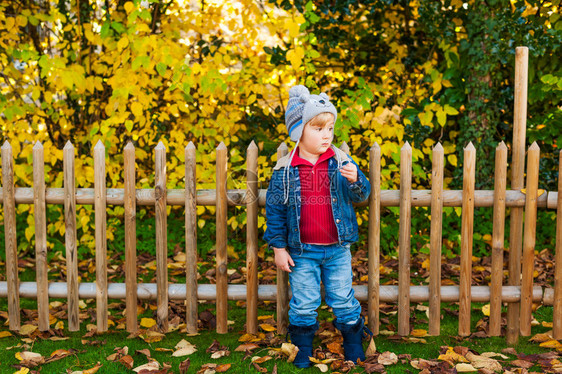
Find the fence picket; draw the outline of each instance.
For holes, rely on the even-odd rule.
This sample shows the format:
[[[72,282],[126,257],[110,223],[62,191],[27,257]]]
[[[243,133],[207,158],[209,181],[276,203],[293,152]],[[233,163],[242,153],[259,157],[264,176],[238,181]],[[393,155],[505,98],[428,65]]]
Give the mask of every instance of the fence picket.
[[[166,185],[166,149],[163,143],[160,141],[155,148],[155,217],[156,239],[157,292],[157,325],[161,332],[168,332],[168,281],[167,258],[167,229],[166,194],[167,190]]]
[[[108,327],[107,294],[107,249],[106,218],[106,205],[107,201],[106,184],[105,147],[100,139],[94,148],[95,209],[95,246],[96,254],[95,258],[96,264],[96,285],[97,291],[96,304],[97,331],[102,332],[106,332]]]
[[[74,147],[69,140],[63,149],[65,202],[64,206],[65,216],[65,236],[66,258],[66,275],[68,291],[68,323],[69,331],[77,331],[80,329],[79,312],[78,275],[77,243],[76,210],[75,161]]]
[[[522,336],[529,336],[531,333],[532,311],[532,293],[533,283],[534,259],[537,212],[538,183],[540,154],[540,149],[535,141],[529,148],[527,162],[527,178],[525,215],[523,252],[522,273],[521,298],[520,325],[520,332]]]
[[[562,339],[562,152],[559,152],[559,166],[558,183],[557,206],[556,233],[555,264],[555,278],[553,322],[553,338],[557,340]]]
[[[257,334],[257,313],[258,291],[258,195],[258,180],[257,176],[258,166],[258,148],[253,140],[247,150],[247,193],[246,197],[247,205],[247,258],[246,262],[247,272],[247,283],[246,328],[248,333],[253,334]]]
[[[277,269],[277,293],[276,297],[277,301],[276,307],[277,317],[277,332],[280,334],[286,334],[288,323],[288,306],[289,304],[288,273],[278,268]],[[287,146],[283,141],[277,149],[277,160],[279,160],[288,153],[288,148]]]
[[[430,335],[439,335],[440,331],[441,309],[441,258],[442,236],[443,187],[444,150],[441,144],[437,143],[433,150],[432,181],[431,223],[430,236],[430,271],[429,322],[428,331]]]
[[[491,294],[490,305],[489,336],[501,336],[501,317],[502,295],[503,266],[504,246],[505,206],[506,177],[507,173],[507,147],[503,141],[496,147],[495,164],[495,177],[494,196],[493,219],[492,252],[491,278],[490,293]]]
[[[475,169],[475,163],[476,151],[471,141],[464,150],[463,183],[462,227],[461,228],[461,250],[460,281],[459,290],[460,294],[459,305],[459,336],[470,336],[471,304],[472,261],[473,231],[474,203]]]
[[[409,334],[410,330],[409,326],[410,308],[410,246],[411,220],[411,185],[412,163],[412,149],[407,141],[401,149],[400,164],[400,206],[399,229],[399,288],[398,311],[398,334],[404,336]]]
[[[380,167],[381,151],[380,147],[376,141],[370,149],[369,156],[369,177],[371,185],[371,194],[369,198],[368,248],[368,326],[375,336],[379,334],[379,323],[380,279],[380,216],[381,194],[381,171]]]
[[[21,322],[20,312],[19,289],[19,280],[17,260],[17,235],[16,226],[15,203],[14,171],[13,164],[13,156],[11,144],[6,140],[1,148],[2,162],[3,193],[4,197],[3,201],[4,215],[5,244],[6,262],[6,272],[8,303],[9,329],[13,331],[19,331]]]
[[[528,47],[517,47],[515,55],[515,67],[514,108],[514,116],[512,150],[511,181],[511,190],[519,190],[524,188],[525,149],[527,104],[528,72]],[[523,207],[511,208],[510,215],[509,274],[508,285],[515,286],[519,286],[521,281],[521,266],[523,223]],[[520,302],[508,304],[507,325],[506,339],[508,344],[514,344],[518,341],[520,322]]]
[[[227,318],[227,312],[228,308],[227,297],[228,280],[227,277],[227,187],[226,183],[227,173],[227,148],[222,141],[216,149],[216,189],[217,193],[216,216],[216,230],[217,234],[216,253],[216,283],[217,289],[216,312],[216,331],[220,334],[228,333]]]
[[[137,241],[136,236],[136,182],[135,159],[135,148],[130,141],[124,148],[124,206],[125,236],[125,259],[126,305],[126,323],[127,331],[131,333],[138,331],[137,304],[138,300],[137,291],[137,266],[136,245]]]
[[[44,164],[44,148],[38,140],[33,148],[33,168],[34,202],[35,232],[36,264],[37,297],[38,317],[38,326],[40,331],[47,331],[49,328],[49,314],[48,281],[47,256],[46,219],[45,185]]]
[[[198,329],[197,323],[198,319],[197,300],[198,300],[197,289],[197,217],[196,200],[197,196],[196,187],[196,148],[191,140],[185,149],[185,224],[186,246],[186,317],[187,333],[192,334],[197,333]]]

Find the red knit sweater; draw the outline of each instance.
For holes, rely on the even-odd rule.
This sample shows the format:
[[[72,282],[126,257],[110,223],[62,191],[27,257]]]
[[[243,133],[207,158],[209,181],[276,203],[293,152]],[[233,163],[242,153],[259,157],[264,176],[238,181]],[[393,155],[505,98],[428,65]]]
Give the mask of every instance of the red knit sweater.
[[[291,163],[294,168],[298,165],[301,188],[301,207],[300,234],[301,242],[315,244],[330,244],[338,242],[338,232],[334,221],[331,203],[329,175],[328,174],[328,160],[335,155],[334,151],[330,148],[323,154],[320,157],[314,165],[308,161],[299,156],[299,147],[297,149]]]

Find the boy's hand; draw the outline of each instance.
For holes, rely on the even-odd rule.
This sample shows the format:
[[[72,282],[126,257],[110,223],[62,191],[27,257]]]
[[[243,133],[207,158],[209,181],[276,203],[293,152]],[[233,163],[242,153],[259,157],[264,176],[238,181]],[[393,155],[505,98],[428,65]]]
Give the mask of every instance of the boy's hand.
[[[354,183],[356,182],[358,178],[357,173],[357,167],[351,161],[343,166],[339,169],[342,176],[344,176],[350,183]]]
[[[291,266],[295,266],[295,265],[291,257],[285,248],[274,248],[275,258],[275,263],[277,267],[278,268],[282,270],[287,272],[291,272],[290,267]]]

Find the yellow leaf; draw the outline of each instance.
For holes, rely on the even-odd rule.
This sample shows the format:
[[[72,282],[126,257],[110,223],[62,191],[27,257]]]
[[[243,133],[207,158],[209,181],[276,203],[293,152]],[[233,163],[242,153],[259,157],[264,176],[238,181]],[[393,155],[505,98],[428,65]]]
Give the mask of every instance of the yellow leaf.
[[[155,325],[156,323],[156,321],[154,319],[150,318],[142,318],[140,324],[142,327],[149,328]]]
[[[427,330],[421,329],[414,329],[413,331],[412,329],[411,335],[415,337],[423,337],[427,336]]]
[[[133,102],[131,105],[131,111],[136,118],[137,116],[137,118],[142,116],[143,109],[142,105],[138,102]]]
[[[27,374],[29,373],[29,369],[26,367],[22,367],[21,369],[16,372],[13,373],[15,374]]]
[[[267,332],[271,332],[276,331],[276,330],[277,329],[269,324],[264,324],[266,323],[258,325],[263,329],[263,330]]]
[[[36,329],[37,331],[37,326],[28,324],[26,324],[22,326],[19,333],[21,334],[19,335],[23,335],[27,336],[34,332]]]
[[[561,349],[562,349],[562,342],[561,344],[558,340],[552,339],[553,340],[549,340],[540,344],[540,347],[548,348]]]
[[[3,338],[8,337],[13,335],[8,331],[1,331],[0,334],[0,338]]]
[[[124,9],[126,10],[127,14],[129,14],[133,11],[134,7],[133,3],[129,1],[124,4]]]
[[[490,316],[490,304],[487,304],[482,307],[482,313],[486,316]]]
[[[447,156],[447,158],[448,162],[453,166],[457,166],[457,156],[453,154],[451,154]]]

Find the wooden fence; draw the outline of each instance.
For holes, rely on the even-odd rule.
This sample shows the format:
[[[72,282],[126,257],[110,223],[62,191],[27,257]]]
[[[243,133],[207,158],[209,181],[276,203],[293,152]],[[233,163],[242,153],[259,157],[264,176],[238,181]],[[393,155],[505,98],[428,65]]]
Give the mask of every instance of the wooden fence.
[[[38,141],[33,148],[33,188],[15,188],[12,149],[7,140],[2,147],[2,184],[0,200],[4,208],[6,263],[6,282],[0,282],[0,296],[8,299],[9,329],[20,329],[20,297],[37,298],[38,326],[41,331],[49,330],[49,297],[68,298],[68,330],[79,330],[78,306],[80,298],[96,298],[97,331],[106,331],[108,324],[107,298],[126,299],[126,329],[131,332],[138,330],[137,299],[157,299],[157,325],[163,332],[168,330],[168,299],[185,300],[187,332],[197,332],[197,300],[216,300],[216,328],[218,333],[227,333],[227,300],[247,300],[246,328],[249,333],[257,333],[257,300],[277,300],[278,333],[286,333],[289,293],[287,272],[277,271],[277,285],[258,285],[258,209],[265,204],[265,190],[257,190],[258,149],[253,142],[247,149],[247,190],[227,190],[227,149],[222,142],[216,149],[216,189],[196,190],[195,146],[190,142],[185,149],[185,189],[166,189],[166,149],[161,142],[155,147],[155,185],[153,189],[135,189],[135,149],[131,143],[124,148],[124,189],[106,189],[105,148],[100,141],[94,148],[94,188],[76,188],[74,172],[75,151],[69,142],[64,149],[64,188],[45,188],[44,149]],[[368,303],[368,325],[376,335],[379,330],[379,302],[394,302],[398,303],[398,334],[409,335],[410,303],[429,301],[429,334],[440,334],[441,302],[459,302],[459,336],[470,335],[471,302],[490,301],[490,336],[501,335],[501,303],[508,303],[507,341],[515,343],[520,335],[530,335],[532,302],[554,305],[554,339],[562,339],[562,219],[557,218],[555,288],[533,286],[534,254],[537,208],[555,209],[562,213],[562,177],[557,190],[538,194],[539,147],[534,143],[528,149],[526,187],[524,181],[526,74],[527,48],[517,48],[516,85],[524,83],[516,92],[511,191],[507,189],[507,148],[503,142],[496,147],[495,190],[475,190],[476,151],[471,142],[464,150],[463,190],[443,190],[444,151],[439,143],[433,150],[432,189],[428,190],[411,190],[412,150],[408,142],[402,147],[400,161],[400,190],[381,190],[380,147],[374,143],[369,152],[369,175],[372,191],[368,201],[358,205],[369,207],[368,234],[368,285],[354,286],[357,298]],[[412,207],[431,207],[430,254],[430,286],[411,286],[410,281],[410,247],[411,211]],[[247,206],[247,285],[227,284],[227,210],[229,206]],[[492,269],[490,285],[472,286],[472,254],[473,212],[475,207],[493,207]],[[136,206],[155,205],[156,231],[156,284],[137,283],[136,262]],[[216,284],[197,284],[196,205],[216,206]],[[389,206],[400,206],[398,286],[381,286],[379,282],[380,236],[380,209]],[[442,207],[462,207],[460,280],[457,286],[441,286]],[[46,204],[64,204],[67,282],[47,282]],[[76,216],[76,204],[95,205],[96,282],[78,283]],[[125,206],[125,283],[108,283],[106,256],[106,204]],[[34,204],[36,256],[36,282],[20,282],[18,276],[15,204]],[[186,284],[169,284],[167,265],[167,223],[166,209],[168,205],[185,206]],[[506,207],[511,207],[509,281],[503,285],[504,220]],[[278,149],[278,158],[288,153],[284,142]],[[345,142],[341,149],[349,152]]]

